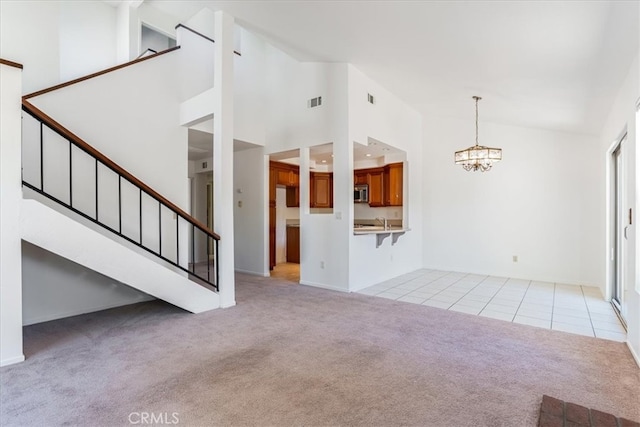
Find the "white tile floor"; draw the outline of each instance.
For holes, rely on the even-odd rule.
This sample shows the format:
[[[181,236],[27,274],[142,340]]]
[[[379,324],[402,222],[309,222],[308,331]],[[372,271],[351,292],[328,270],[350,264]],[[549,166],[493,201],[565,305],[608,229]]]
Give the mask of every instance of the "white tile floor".
[[[604,301],[599,288],[593,287],[559,284],[516,279],[423,269],[383,282],[362,290],[359,293],[450,310],[539,327],[617,341],[626,341],[626,333],[610,303]]]

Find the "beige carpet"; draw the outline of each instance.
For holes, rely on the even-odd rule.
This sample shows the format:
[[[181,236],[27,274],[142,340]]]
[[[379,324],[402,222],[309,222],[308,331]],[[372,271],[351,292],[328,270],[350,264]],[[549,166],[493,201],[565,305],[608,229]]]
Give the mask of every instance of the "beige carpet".
[[[640,419],[640,372],[625,344],[564,333],[357,294],[343,294],[251,276],[238,276],[236,307],[193,316],[161,302],[151,302],[32,326],[25,329],[26,363],[0,369],[0,425],[5,426],[125,426],[151,420],[188,426],[326,426],[535,426],[543,393],[630,419]]]

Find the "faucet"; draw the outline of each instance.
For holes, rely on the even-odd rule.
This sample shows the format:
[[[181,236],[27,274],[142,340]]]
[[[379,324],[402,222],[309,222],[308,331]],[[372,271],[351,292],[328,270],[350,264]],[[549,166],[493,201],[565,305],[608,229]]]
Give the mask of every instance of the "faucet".
[[[384,217],[378,217],[374,219],[382,223],[384,231],[388,229],[388,222],[386,218]]]

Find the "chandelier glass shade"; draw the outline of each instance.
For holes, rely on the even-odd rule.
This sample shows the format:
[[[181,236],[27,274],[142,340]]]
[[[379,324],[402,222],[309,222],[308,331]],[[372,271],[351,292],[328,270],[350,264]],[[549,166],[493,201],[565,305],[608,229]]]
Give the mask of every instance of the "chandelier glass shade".
[[[455,164],[461,165],[467,171],[479,171],[484,172],[490,170],[493,163],[502,160],[502,149],[483,146],[478,144],[478,101],[483,98],[474,95],[474,97],[476,104],[476,144],[466,149],[455,152]]]

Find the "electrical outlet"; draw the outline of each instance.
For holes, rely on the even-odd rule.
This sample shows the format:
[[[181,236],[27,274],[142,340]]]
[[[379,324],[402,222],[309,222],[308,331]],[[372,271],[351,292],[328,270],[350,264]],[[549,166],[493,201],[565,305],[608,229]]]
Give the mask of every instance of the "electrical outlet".
[[[323,269],[325,268],[325,264],[324,261],[321,261],[320,264],[320,268]]]
[[[238,201],[238,206],[240,209],[243,205],[243,202],[241,201],[242,200]]]
[[[514,263],[517,263],[518,261],[518,257],[517,255],[513,255],[512,259]]]

